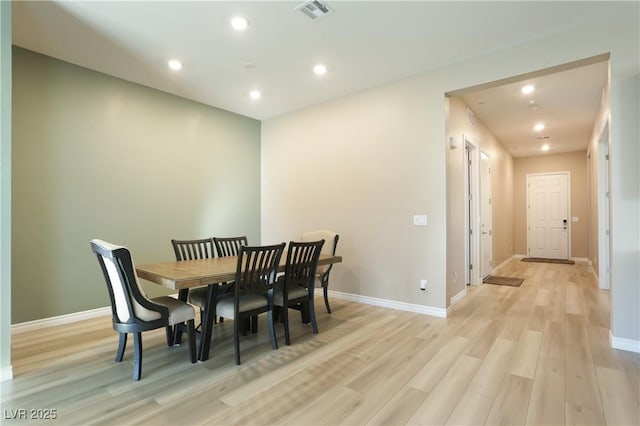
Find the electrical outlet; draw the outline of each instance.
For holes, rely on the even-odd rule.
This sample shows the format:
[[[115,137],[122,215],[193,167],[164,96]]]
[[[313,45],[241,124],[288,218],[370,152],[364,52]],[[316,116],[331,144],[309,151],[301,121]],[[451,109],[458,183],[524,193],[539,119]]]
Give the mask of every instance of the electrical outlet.
[[[426,279],[422,279],[421,281],[420,279],[420,290],[425,291],[426,291],[427,287],[427,281]]]

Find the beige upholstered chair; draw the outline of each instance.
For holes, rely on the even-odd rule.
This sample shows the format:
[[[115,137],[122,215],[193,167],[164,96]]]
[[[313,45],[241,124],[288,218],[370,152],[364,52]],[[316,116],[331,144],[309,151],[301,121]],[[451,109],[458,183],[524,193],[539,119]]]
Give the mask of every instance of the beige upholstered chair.
[[[125,351],[128,333],[132,333],[134,337],[134,361],[133,380],[140,380],[142,363],[142,347],[141,332],[165,327],[166,331],[167,345],[173,346],[173,326],[186,323],[188,328],[190,357],[192,364],[196,362],[194,321],[195,313],[194,308],[188,304],[167,296],[151,299],[147,298],[139,284],[130,252],[127,248],[96,239],[91,241],[92,250],[96,254],[108,288],[112,309],[113,328],[120,334],[118,351],[116,357],[116,362],[121,362]]]
[[[325,230],[319,230],[317,231],[311,231],[302,234],[302,241],[307,242],[312,241],[325,240],[321,253],[325,255],[335,255],[337,244],[339,239],[339,235],[333,231]],[[331,313],[331,309],[329,304],[328,295],[329,275],[334,264],[329,265],[320,265],[317,267],[316,280],[316,284],[322,287],[326,309],[328,313]]]
[[[313,242],[289,242],[284,274],[278,278],[274,298],[274,305],[282,308],[281,314],[284,325],[286,345],[290,345],[290,337],[288,313],[289,308],[297,309],[301,311],[304,323],[311,322],[313,334],[317,334],[318,330],[315,313],[314,298],[314,286],[318,261],[324,241],[320,240]]]

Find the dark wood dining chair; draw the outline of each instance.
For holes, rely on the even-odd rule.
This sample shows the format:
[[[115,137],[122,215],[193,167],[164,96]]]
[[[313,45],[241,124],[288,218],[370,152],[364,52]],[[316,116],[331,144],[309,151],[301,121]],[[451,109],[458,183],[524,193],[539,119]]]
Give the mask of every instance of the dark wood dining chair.
[[[324,240],[313,242],[289,242],[284,274],[278,278],[274,297],[274,305],[282,307],[281,314],[284,325],[286,345],[290,345],[290,335],[288,313],[289,308],[300,309],[304,323],[311,322],[313,334],[318,334],[314,303],[314,287],[318,262]]]
[[[215,237],[213,238],[219,258],[220,257],[237,256],[239,253],[241,247],[248,245],[248,241],[246,236],[240,236],[238,237]]]
[[[171,239],[171,241],[177,261],[193,260],[211,258],[215,257],[215,244],[212,237],[207,238],[186,240]],[[189,300],[189,302],[199,307],[200,312],[201,324],[204,314],[207,297],[207,287],[201,287],[190,289],[179,289],[179,299],[184,301]],[[181,330],[178,326],[174,333],[174,343],[179,344],[181,340]],[[214,312],[214,322],[217,322],[217,319]]]
[[[215,244],[213,238],[210,238],[183,240],[172,239],[171,241],[174,251],[177,262],[178,261],[202,259],[215,257]]]
[[[189,339],[189,349],[191,362],[196,363],[195,332],[194,324],[195,310],[191,305],[167,296],[148,299],[140,287],[130,252],[127,248],[109,243],[95,238],[91,243],[92,251],[96,254],[107,285],[112,309],[112,319],[113,327],[119,334],[119,344],[115,361],[121,363],[126,348],[127,336],[130,332],[134,337],[134,357],[133,380],[140,380],[142,371],[142,345],[141,332],[165,327],[167,344],[173,347],[173,327],[179,324],[187,324]]]
[[[330,255],[335,255],[339,237],[337,233],[327,230],[320,230],[316,231],[311,231],[302,234],[302,241],[315,241],[323,239],[328,243],[323,246],[321,254]],[[329,276],[333,266],[333,264],[328,265],[322,265],[318,266],[316,276],[316,282],[323,290],[325,306],[328,313],[332,313],[329,302],[328,295]]]
[[[273,350],[278,348],[273,319],[273,298],[275,281],[279,263],[285,244],[281,243],[277,245],[257,246],[244,246],[240,247],[234,284],[233,297],[225,298],[218,301],[216,310],[220,315],[234,320],[234,336],[235,358],[236,364],[240,365],[240,345],[239,341],[241,329],[241,325],[244,320],[266,312],[270,338]]]

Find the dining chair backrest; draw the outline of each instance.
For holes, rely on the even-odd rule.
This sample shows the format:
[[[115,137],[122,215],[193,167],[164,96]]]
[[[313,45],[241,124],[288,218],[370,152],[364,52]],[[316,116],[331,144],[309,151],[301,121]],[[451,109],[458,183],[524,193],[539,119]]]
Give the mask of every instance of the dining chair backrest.
[[[285,243],[275,245],[259,246],[242,246],[239,251],[237,265],[235,284],[235,293],[236,299],[241,296],[246,294],[253,293],[263,294],[272,289],[275,282],[280,259],[284,250]]]
[[[92,250],[96,254],[106,282],[111,303],[114,323],[129,324],[135,324],[143,322],[149,322],[149,328],[157,328],[155,321],[166,321],[169,315],[168,309],[149,300],[139,285],[138,279],[130,252],[126,247],[115,245],[95,238],[91,243]]]
[[[339,236],[336,232],[328,230],[317,230],[303,233],[301,239],[303,242],[325,240],[326,244],[322,246],[321,254],[326,255],[335,255]],[[317,273],[321,275],[330,271],[332,264],[328,265],[322,265],[317,267]]]
[[[213,238],[219,258],[220,257],[238,256],[241,247],[248,245],[247,236],[241,236],[239,237],[227,237],[223,238],[215,237]]]
[[[313,288],[318,262],[322,248],[325,242],[323,239],[318,241],[300,242],[290,241],[288,245],[287,257],[285,267],[284,279],[286,284],[284,288],[285,293],[289,287],[296,286],[301,286],[307,288]]]
[[[179,240],[173,239],[171,240],[177,261],[202,259],[215,257],[214,241],[212,237],[208,238],[189,240]]]

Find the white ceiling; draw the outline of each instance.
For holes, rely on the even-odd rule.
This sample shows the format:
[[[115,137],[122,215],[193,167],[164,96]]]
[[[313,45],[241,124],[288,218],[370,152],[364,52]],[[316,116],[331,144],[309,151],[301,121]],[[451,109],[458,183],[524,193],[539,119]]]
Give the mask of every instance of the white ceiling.
[[[64,1],[19,1],[13,3],[13,44],[98,71],[257,119],[267,119],[351,93],[580,26],[620,19],[638,9],[630,2],[613,5],[609,2],[502,2],[362,1],[346,2],[333,0],[327,3],[336,11],[313,21],[295,8],[303,2],[187,1]],[[606,76],[599,70],[581,71],[580,77],[570,76],[570,70],[559,76],[540,77],[535,82],[540,90],[533,96],[541,107],[537,114],[544,117],[553,144],[569,143],[571,149],[585,146]],[[527,110],[519,114],[522,99],[513,85],[464,95],[470,107],[506,145],[515,145],[511,152],[517,156],[528,151],[532,113]],[[229,18],[238,14],[249,18],[250,26],[246,32],[237,33],[229,26]],[[324,62],[330,71],[322,78],[313,75],[311,68],[317,62]],[[166,64],[169,58],[179,58],[185,66],[180,72],[170,71]],[[248,92],[255,88],[260,89],[264,97],[256,102],[248,99]]]

